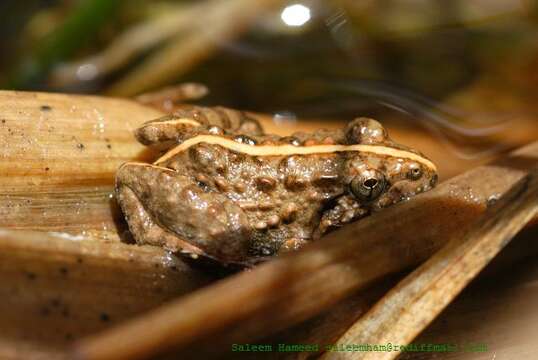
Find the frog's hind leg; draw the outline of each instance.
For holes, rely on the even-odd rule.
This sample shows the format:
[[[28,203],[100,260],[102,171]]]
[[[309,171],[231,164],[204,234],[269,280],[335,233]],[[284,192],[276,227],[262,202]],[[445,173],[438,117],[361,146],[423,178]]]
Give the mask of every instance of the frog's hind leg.
[[[128,169],[134,164],[125,164],[122,168],[122,172],[118,172],[116,188],[116,195],[121,208],[133,237],[138,244],[149,244],[161,246],[173,251],[179,251],[186,252],[190,254],[201,255],[203,252],[198,247],[194,246],[172,234],[162,229],[159,225],[155,223],[152,216],[147,212],[138,196],[136,191],[132,189],[132,175],[136,175]]]
[[[246,215],[240,207],[218,192],[209,192],[204,184],[199,184],[188,176],[183,175],[169,169],[144,163],[126,163],[119,168],[116,179],[116,191],[119,202],[135,240],[141,244],[147,243],[162,246],[173,251],[181,251],[211,257],[225,263],[240,263],[248,257],[249,242],[251,237],[251,228]]]
[[[262,135],[263,131],[261,126],[257,120],[240,111],[230,109],[222,107],[185,106],[170,115],[162,117],[158,119],[147,122],[135,131],[135,135],[139,142],[145,145],[157,145],[165,149],[182,142],[190,138],[200,134],[209,134],[216,135],[229,134]]]

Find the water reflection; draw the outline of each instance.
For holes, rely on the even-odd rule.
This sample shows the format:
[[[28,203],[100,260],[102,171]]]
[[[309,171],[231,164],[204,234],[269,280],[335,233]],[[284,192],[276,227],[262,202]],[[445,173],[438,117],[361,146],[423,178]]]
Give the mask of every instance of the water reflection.
[[[311,12],[310,8],[302,4],[293,4],[285,7],[281,14],[281,19],[286,25],[296,27],[301,26],[305,24],[310,20],[311,16]]]
[[[373,101],[385,107],[407,115],[409,119],[420,122],[425,128],[431,132],[458,157],[466,159],[476,159],[486,157],[507,149],[508,145],[490,143],[490,137],[498,134],[507,129],[509,125],[509,119],[485,124],[475,120],[473,114],[467,114],[462,110],[454,108],[435,100],[408,90],[378,81],[366,80],[357,80],[351,81],[339,80],[330,82],[329,86],[339,90],[347,91],[363,97],[369,97]],[[462,142],[471,144],[463,146]]]

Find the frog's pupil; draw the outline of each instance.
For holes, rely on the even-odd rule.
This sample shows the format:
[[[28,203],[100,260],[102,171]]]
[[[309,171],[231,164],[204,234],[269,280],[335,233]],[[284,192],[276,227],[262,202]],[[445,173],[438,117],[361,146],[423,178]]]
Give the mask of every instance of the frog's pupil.
[[[376,179],[370,178],[371,179],[367,179],[364,183],[364,185],[366,188],[373,189],[378,183],[378,181]]]
[[[422,174],[421,168],[415,167],[413,168],[412,168],[409,175],[408,175],[411,179],[416,180],[420,178]]]

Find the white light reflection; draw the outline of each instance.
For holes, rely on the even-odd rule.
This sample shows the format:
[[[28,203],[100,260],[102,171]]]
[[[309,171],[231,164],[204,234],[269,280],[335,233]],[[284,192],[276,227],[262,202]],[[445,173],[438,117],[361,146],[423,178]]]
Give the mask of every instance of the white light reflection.
[[[286,25],[296,27],[301,26],[308,22],[311,18],[311,12],[309,8],[301,4],[294,4],[289,6],[288,6],[282,11],[281,16],[282,20]]]

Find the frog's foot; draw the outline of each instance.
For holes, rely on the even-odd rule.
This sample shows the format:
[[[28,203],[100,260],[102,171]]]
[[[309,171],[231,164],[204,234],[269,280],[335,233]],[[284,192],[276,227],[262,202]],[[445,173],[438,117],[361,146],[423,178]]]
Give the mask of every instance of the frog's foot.
[[[192,179],[168,168],[142,163],[126,163],[118,170],[116,181],[118,200],[137,243],[148,243],[162,246],[173,251],[181,250],[194,254],[199,254],[216,259],[223,263],[240,263],[247,258],[251,229],[247,216],[240,207],[220,193],[210,192]]]

